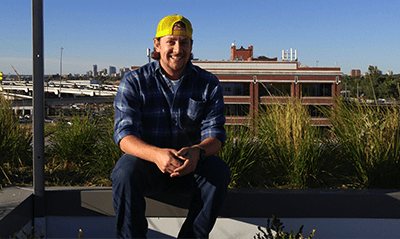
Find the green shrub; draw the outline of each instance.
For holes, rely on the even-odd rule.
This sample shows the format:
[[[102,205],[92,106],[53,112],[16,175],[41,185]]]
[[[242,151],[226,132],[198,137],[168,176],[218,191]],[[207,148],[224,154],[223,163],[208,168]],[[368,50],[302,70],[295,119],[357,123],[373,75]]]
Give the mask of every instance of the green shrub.
[[[262,144],[255,136],[254,132],[250,128],[246,126],[227,126],[226,128],[227,138],[226,145],[222,147],[218,155],[227,163],[230,168],[231,172],[231,187],[237,186],[245,173],[252,167],[257,160],[260,160],[261,155],[260,155]]]
[[[260,138],[264,144],[263,150],[265,150],[263,160],[266,166],[272,170],[272,176],[277,186],[284,186],[290,188],[303,188],[312,187],[318,185],[320,176],[323,172],[324,161],[324,150],[320,147],[323,143],[320,139],[320,131],[315,127],[311,125],[310,119],[307,108],[301,104],[300,100],[294,99],[290,99],[284,104],[273,104],[260,107],[259,113],[254,122],[258,138]]]
[[[249,120],[250,124],[246,126],[226,125],[227,137],[226,145],[222,147],[218,155],[229,165],[232,175],[230,187],[273,188],[400,188],[399,164],[400,152],[400,106],[384,106],[368,105],[336,99],[334,107],[321,109],[333,125],[326,134],[322,134],[318,127],[312,126],[307,108],[298,99],[291,99],[284,103],[260,106],[257,117]],[[57,123],[45,125],[47,142],[45,163],[46,183],[50,185],[98,185],[111,185],[109,176],[116,162],[123,153],[113,140],[114,113],[110,111],[108,115],[101,116],[93,114],[71,116],[69,123],[65,117]],[[0,97],[0,186],[6,184],[32,184],[32,132],[29,124],[20,124],[11,107],[11,102]]]
[[[98,120],[91,118],[88,116],[82,116],[74,115],[71,119],[71,121],[61,118],[57,123],[52,134],[50,134],[50,139],[52,143],[49,153],[53,156],[53,160],[66,160],[81,166],[85,165],[89,159],[95,156],[99,151],[97,143],[101,138],[100,130],[97,128],[98,124]]]
[[[32,149],[31,150],[32,139],[32,135],[29,129],[25,127],[21,127],[19,123],[18,117],[13,113],[12,108],[12,102],[7,100],[2,96],[0,96],[0,163],[2,164],[7,163],[14,167],[27,165],[31,165]]]
[[[386,106],[361,104],[358,102],[347,102],[340,99],[336,99],[334,107],[329,111],[325,112],[333,125],[332,130],[342,150],[342,156],[345,156],[349,162],[354,168],[355,173],[354,182],[362,188],[400,188],[400,178],[399,174],[400,166],[399,162],[400,156],[400,111],[398,105]]]
[[[108,179],[116,163],[123,154],[122,150],[119,147],[114,141],[113,136],[114,131],[113,129],[114,123],[114,119],[113,114],[101,119],[102,131],[102,140],[99,146],[100,150],[101,148],[101,153],[97,155],[98,157],[93,163],[97,171],[97,175],[98,179],[97,181],[105,179],[109,180]]]
[[[2,172],[0,174],[4,175],[7,179],[7,183],[11,183],[6,171],[5,167],[10,168],[19,168],[23,167],[32,166],[32,150],[31,146],[32,142],[32,134],[28,127],[22,127],[19,123],[18,117],[13,113],[12,106],[12,102],[6,99],[0,94],[0,168]],[[0,181],[0,186],[2,183]]]
[[[121,151],[113,141],[112,136],[112,121],[109,117],[103,118],[89,114],[85,116],[74,115],[70,121],[63,119],[59,120],[49,133],[49,137],[51,144],[47,150],[47,161],[49,179],[54,184],[75,184],[92,183],[98,185],[110,185],[109,176],[116,162],[121,155]]]

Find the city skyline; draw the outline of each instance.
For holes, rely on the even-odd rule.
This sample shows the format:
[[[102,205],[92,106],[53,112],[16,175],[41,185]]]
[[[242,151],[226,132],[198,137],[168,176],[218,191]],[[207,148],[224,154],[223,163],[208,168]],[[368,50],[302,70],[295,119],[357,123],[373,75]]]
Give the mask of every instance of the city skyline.
[[[396,30],[400,17],[396,10],[400,8],[400,2],[394,0],[372,1],[353,0],[319,1],[315,0],[295,1],[208,1],[195,2],[181,1],[166,2],[160,1],[139,1],[117,0],[112,3],[103,0],[69,1],[44,1],[44,46],[45,74],[60,74],[60,50],[62,46],[62,74],[84,74],[95,64],[101,69],[114,65],[117,69],[125,67],[138,66],[148,63],[147,48],[153,48],[153,39],[158,22],[166,15],[175,14],[182,14],[191,21],[194,29],[193,37],[194,41],[193,51],[195,58],[202,60],[229,60],[231,43],[235,43],[237,47],[254,46],[254,56],[278,57],[281,61],[281,52],[292,48],[297,51],[299,61],[302,65],[323,67],[338,66],[344,74],[350,74],[351,69],[360,69],[363,75],[367,70],[369,65],[377,66],[384,74],[389,70],[396,74],[400,73],[399,54],[400,33]],[[14,74],[11,64],[21,74],[32,74],[31,0],[1,1],[2,14],[0,40],[0,70],[5,74]]]

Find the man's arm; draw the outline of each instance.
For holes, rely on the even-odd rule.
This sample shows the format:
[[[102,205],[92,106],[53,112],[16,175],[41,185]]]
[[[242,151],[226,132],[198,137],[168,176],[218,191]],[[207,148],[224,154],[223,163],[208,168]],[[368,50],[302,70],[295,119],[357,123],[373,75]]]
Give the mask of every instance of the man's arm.
[[[221,141],[216,138],[208,138],[204,140],[203,140],[199,145],[204,148],[204,149],[206,152],[206,156],[214,155],[218,153],[222,146],[222,145]]]
[[[133,135],[129,135],[125,137],[120,141],[120,146],[121,150],[128,154],[132,155],[144,160],[155,163],[162,173],[172,173],[183,164],[182,161],[178,160],[179,156],[177,151],[173,149],[161,148],[156,147],[145,142],[139,138]]]

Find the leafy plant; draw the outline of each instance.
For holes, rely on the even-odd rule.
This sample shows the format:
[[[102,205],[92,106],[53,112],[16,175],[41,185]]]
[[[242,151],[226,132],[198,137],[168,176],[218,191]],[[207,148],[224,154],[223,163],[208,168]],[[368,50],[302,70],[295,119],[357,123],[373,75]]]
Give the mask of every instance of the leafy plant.
[[[79,229],[78,238],[79,239],[84,239],[83,234],[83,233],[82,229]]]
[[[255,239],[305,239],[302,235],[302,233],[304,225],[300,227],[299,231],[295,234],[291,229],[290,232],[285,232],[283,231],[284,227],[283,224],[279,218],[278,218],[274,215],[272,215],[273,219],[271,224],[269,217],[267,221],[266,232],[259,226],[258,228],[261,233],[256,233],[256,236],[252,237]],[[309,234],[311,235],[307,238],[309,239],[313,238],[316,230],[315,229]]]
[[[19,233],[14,233],[13,238],[16,239],[40,239],[44,238],[43,230],[42,229],[40,235],[37,235],[37,233],[34,228],[34,227],[29,228],[31,229],[26,229],[22,228],[21,233],[22,231],[22,234],[19,238],[17,235]]]

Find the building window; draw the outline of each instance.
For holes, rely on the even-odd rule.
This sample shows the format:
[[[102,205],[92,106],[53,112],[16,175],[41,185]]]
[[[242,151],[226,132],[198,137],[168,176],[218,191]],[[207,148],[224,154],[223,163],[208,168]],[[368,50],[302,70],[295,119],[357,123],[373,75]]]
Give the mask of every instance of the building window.
[[[301,84],[301,92],[303,97],[331,97],[332,95],[332,85],[330,84]]]
[[[324,110],[327,110],[328,106],[329,107],[331,106],[323,105],[309,105],[308,107],[309,115],[312,117],[326,117],[323,113]]]
[[[291,94],[291,84],[289,83],[260,83],[259,90],[259,96],[290,96]]]
[[[228,116],[248,116],[250,111],[250,105],[248,104],[225,104],[225,115]]]
[[[224,95],[229,96],[249,96],[250,94],[250,87],[249,83],[221,83],[224,90]]]

